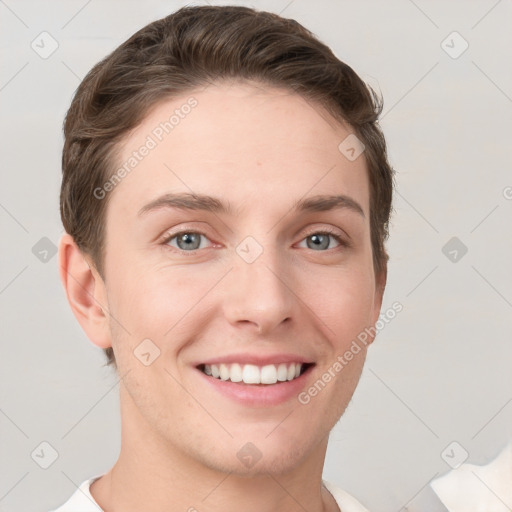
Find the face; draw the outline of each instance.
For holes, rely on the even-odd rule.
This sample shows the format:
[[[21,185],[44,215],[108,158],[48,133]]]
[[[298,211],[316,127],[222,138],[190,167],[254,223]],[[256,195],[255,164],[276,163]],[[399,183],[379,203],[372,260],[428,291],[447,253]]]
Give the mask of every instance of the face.
[[[119,167],[131,160],[132,167],[111,192],[106,221],[105,294],[110,314],[109,334],[122,380],[123,422],[133,424],[133,431],[155,441],[160,450],[178,453],[207,467],[242,474],[261,472],[281,473],[294,468],[319,448],[351,399],[362,370],[366,347],[341,365],[340,360],[360,333],[377,321],[382,297],[373,270],[369,218],[369,188],[364,155],[350,162],[337,147],[351,132],[319,107],[290,92],[252,84],[216,84],[157,105],[126,140],[119,153]]]

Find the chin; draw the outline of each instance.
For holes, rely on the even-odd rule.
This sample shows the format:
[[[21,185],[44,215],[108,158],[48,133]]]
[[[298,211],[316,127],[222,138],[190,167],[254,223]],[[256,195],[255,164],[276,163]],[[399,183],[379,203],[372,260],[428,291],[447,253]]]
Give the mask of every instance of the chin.
[[[242,477],[277,476],[289,473],[306,461],[311,455],[315,447],[319,448],[319,439],[307,439],[304,435],[296,439],[288,435],[280,435],[276,432],[269,437],[262,436],[258,437],[247,435],[242,440],[238,437],[222,444],[217,442],[215,450],[204,448],[195,453],[195,458],[203,465],[213,470],[231,474]]]
[[[204,464],[211,469],[225,473],[229,473],[240,477],[251,478],[262,476],[277,476],[287,474],[294,470],[305,458],[304,454],[298,449],[293,452],[289,453],[270,454],[262,453],[261,458],[252,465],[245,465],[236,459],[223,457],[216,459],[209,457],[204,460]]]

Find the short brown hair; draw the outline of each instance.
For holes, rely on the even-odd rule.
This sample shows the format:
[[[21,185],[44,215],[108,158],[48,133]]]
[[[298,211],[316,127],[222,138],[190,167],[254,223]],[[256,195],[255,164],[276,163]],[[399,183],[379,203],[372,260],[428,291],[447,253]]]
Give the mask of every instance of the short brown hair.
[[[370,188],[370,223],[374,270],[376,275],[386,270],[388,257],[384,244],[388,236],[388,225],[391,212],[394,173],[387,160],[385,139],[377,123],[383,103],[348,65],[340,61],[329,48],[295,20],[283,18],[275,14],[239,6],[196,6],[182,8],[169,16],[151,23],[137,32],[91,69],[77,89],[64,122],[65,139],[62,158],[63,176],[60,199],[61,218],[66,231],[72,236],[80,250],[89,257],[103,279],[106,210],[110,194],[100,201],[94,192],[112,176],[116,168],[116,151],[123,138],[143,120],[149,109],[159,102],[223,79],[249,80],[291,90],[324,107],[335,117],[348,123],[364,145]],[[108,365],[116,366],[112,347],[105,350]]]

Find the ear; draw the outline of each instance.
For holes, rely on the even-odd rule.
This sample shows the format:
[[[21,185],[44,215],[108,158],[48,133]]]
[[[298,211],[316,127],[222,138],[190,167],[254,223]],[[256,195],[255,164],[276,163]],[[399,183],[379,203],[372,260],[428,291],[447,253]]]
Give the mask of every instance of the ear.
[[[387,264],[384,267],[376,277],[376,286],[375,291],[373,308],[371,321],[371,325],[375,326],[379,318],[381,310],[384,292],[387,280]],[[370,342],[373,343],[376,335],[373,335]]]
[[[103,280],[93,265],[89,263],[76,244],[72,236],[66,233],[62,237],[59,244],[59,267],[60,277],[65,290],[68,301],[75,316],[89,339],[100,348],[107,348],[112,346],[108,317],[108,304],[105,285]]]

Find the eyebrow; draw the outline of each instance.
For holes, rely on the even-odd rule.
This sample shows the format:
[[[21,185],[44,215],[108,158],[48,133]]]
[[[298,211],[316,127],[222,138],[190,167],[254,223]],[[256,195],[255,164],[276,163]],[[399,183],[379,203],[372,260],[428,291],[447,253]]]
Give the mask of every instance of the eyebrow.
[[[186,210],[198,210],[231,215],[237,214],[230,203],[224,203],[219,199],[208,195],[188,193],[168,193],[159,197],[142,207],[138,212],[138,216],[142,216],[156,210],[167,208],[176,208]],[[354,212],[365,218],[365,214],[363,209],[359,203],[350,197],[345,195],[317,195],[305,199],[301,199],[295,202],[291,209],[296,212],[316,212],[340,209],[346,209]]]

